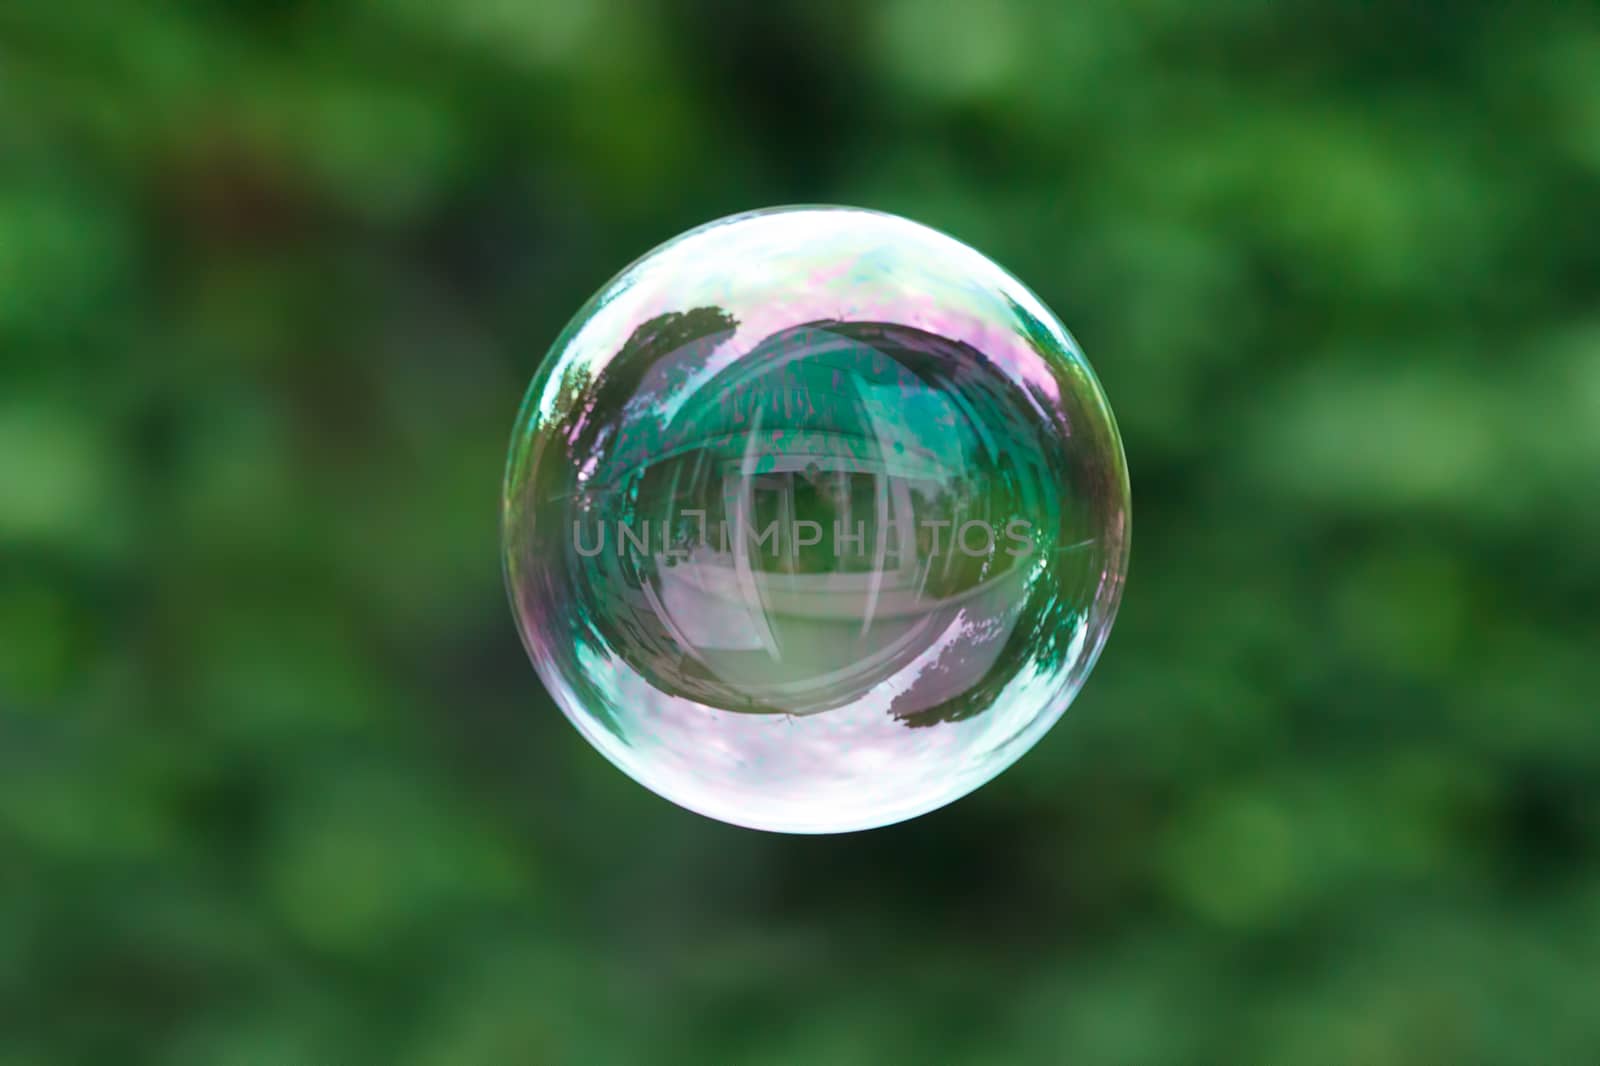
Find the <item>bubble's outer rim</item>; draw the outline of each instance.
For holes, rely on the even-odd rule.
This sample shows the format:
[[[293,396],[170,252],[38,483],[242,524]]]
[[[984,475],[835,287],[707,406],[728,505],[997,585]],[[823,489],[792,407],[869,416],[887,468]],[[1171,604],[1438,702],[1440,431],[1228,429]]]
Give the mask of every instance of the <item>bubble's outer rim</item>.
[[[503,585],[521,644],[552,701],[590,746],[628,778],[674,806],[721,823],[759,832],[809,836],[854,833],[890,827],[942,809],[972,794],[1016,764],[1043,739],[1072,705],[1099,661],[1119,613],[1130,557],[1132,504],[1130,477],[1120,428],[1104,388],[1077,339],[1037,293],[1003,265],[942,229],[879,209],[829,203],[796,203],[745,210],[713,219],[658,242],[610,276],[566,322],[536,366],[513,422],[502,485],[498,537]],[[1105,419],[1108,441],[1115,454],[1122,522],[1113,549],[1107,553],[1104,582],[1088,613],[1099,618],[1081,655],[1079,678],[1052,710],[1030,724],[1031,737],[1019,752],[961,790],[906,810],[839,825],[781,824],[741,819],[738,811],[704,805],[643,780],[596,736],[586,708],[569,706],[561,685],[553,681],[522,620],[511,570],[510,526],[521,439],[535,426],[534,410],[578,328],[612,297],[635,269],[665,250],[699,234],[751,219],[805,212],[866,214],[935,235],[987,263],[1036,305],[1030,309],[1041,322],[1061,332],[1063,352],[1084,375],[1099,414]]]

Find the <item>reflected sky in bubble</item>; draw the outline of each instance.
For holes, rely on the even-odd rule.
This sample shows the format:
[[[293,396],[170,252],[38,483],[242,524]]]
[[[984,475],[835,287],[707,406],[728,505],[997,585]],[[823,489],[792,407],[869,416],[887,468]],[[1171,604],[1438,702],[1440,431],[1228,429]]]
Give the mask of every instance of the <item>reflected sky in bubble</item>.
[[[1092,667],[1114,618],[1126,562],[1128,489],[1122,448],[1105,398],[1072,338],[1029,290],[970,247],[902,218],[843,207],[782,208],[723,219],[680,236],[632,264],[575,315],[536,374],[515,427],[504,492],[505,569],[515,615],[534,665],[566,715],[614,764],[665,798],[712,817],[753,828],[806,833],[858,830],[914,817],[969,793],[1019,758],[1064,711]]]

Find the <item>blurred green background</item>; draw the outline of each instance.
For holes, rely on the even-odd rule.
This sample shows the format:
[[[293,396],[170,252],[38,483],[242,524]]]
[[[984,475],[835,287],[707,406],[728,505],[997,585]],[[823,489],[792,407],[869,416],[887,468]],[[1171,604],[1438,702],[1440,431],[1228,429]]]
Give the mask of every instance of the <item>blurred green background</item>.
[[[14,0],[0,8],[0,1064],[776,1064],[981,1063],[1564,1064],[1600,1061],[1600,551],[1600,15],[1593,4],[1249,2],[675,4],[538,0],[144,3]],[[755,206],[810,200],[885,208],[949,231],[1013,269],[1064,318],[1095,364],[1123,425],[1135,493],[1133,561],[1121,618],[1098,670],[1064,721],[1014,769],[961,803],[904,826],[839,838],[786,838],[727,828],[671,807],[612,770],[552,708],[518,643],[501,588],[496,511],[506,443],[523,387],[568,314],[632,257],[693,224]]]

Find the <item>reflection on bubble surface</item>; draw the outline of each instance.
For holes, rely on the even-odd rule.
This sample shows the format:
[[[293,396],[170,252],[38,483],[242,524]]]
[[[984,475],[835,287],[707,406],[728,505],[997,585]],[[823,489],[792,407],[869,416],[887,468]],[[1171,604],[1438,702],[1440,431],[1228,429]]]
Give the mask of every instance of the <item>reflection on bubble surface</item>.
[[[987,259],[951,238],[894,216],[845,208],[792,208],[735,216],[687,233],[637,261],[598,293],[559,337],[531,385],[513,437],[504,498],[504,555],[513,608],[535,666],[565,713],[606,756],[638,781],[683,806],[735,824],[793,832],[833,832],[883,825],[934,809],[978,787],[1019,757],[1061,715],[1091,668],[1114,617],[1126,561],[1128,488],[1122,450],[1105,398],[1073,340],[1035,297]]]

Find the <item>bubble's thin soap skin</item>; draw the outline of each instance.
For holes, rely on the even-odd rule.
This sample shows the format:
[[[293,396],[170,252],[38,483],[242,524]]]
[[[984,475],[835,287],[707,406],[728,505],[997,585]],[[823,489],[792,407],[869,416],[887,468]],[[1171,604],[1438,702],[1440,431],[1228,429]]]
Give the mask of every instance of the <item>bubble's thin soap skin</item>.
[[[534,665],[564,713],[605,756],[637,781],[681,806],[736,825],[796,833],[831,833],[886,825],[938,808],[976,789],[1018,759],[1060,716],[1084,682],[1106,639],[1121,595],[1128,541],[1128,485],[1122,446],[1103,392],[1070,334],[1029,290],[984,256],[950,237],[899,217],[845,207],[792,207],[732,216],[683,234],[635,262],[595,295],[558,338],[530,386],[514,431],[502,502],[504,563],[514,613]]]

